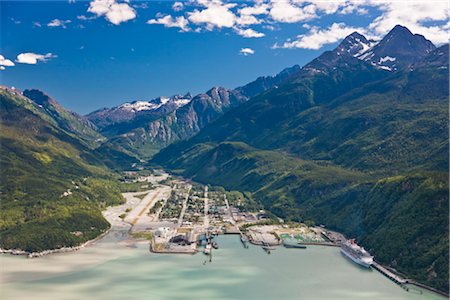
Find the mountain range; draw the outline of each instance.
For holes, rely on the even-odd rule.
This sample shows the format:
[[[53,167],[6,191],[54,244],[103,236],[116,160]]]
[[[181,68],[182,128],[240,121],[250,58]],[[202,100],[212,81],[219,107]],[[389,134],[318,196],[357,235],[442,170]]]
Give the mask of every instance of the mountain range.
[[[334,50],[325,52],[276,87],[261,93],[220,117],[189,140],[173,144],[156,154],[151,161],[176,173],[198,181],[231,189],[250,192],[272,212],[287,220],[314,221],[354,237],[375,255],[376,259],[413,278],[444,290],[448,289],[448,86],[448,44],[437,48],[422,36],[414,35],[403,27],[397,26],[378,43],[372,44],[358,33],[351,34]],[[382,63],[395,61],[395,66]]]
[[[247,85],[231,90],[221,87],[214,87],[205,93],[194,96],[188,94],[183,96],[177,95],[168,98],[161,97],[148,101],[137,101],[126,103],[116,107],[98,110],[87,115],[87,119],[97,126],[102,134],[107,137],[109,146],[126,152],[131,155],[136,155],[141,158],[148,158],[163,148],[174,142],[192,137],[208,124],[232,108],[237,106],[259,93],[275,86],[301,68],[297,65],[280,72],[277,76],[260,77]]]
[[[376,259],[414,279],[444,291],[448,290],[448,191],[448,99],[449,45],[436,47],[423,36],[411,33],[407,28],[397,25],[381,41],[373,41],[356,32],[348,36],[333,50],[325,52],[302,67],[295,65],[274,76],[260,77],[248,84],[234,89],[216,87],[195,96],[190,94],[129,102],[112,108],[101,109],[84,116],[66,110],[55,100],[38,90],[17,91],[3,86],[0,90],[2,173],[0,233],[2,248],[19,248],[31,251],[78,244],[104,231],[108,226],[99,212],[104,206],[121,202],[116,170],[129,169],[137,164],[159,165],[172,172],[204,183],[246,192],[274,214],[286,220],[316,222],[355,238],[375,255]]]

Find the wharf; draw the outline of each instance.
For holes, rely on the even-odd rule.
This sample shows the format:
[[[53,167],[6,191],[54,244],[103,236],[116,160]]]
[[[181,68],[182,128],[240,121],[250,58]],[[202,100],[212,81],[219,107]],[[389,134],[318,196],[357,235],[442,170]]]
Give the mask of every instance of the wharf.
[[[402,285],[408,283],[408,280],[404,279],[390,271],[376,262],[374,261],[372,265],[372,267],[391,280],[400,285]]]
[[[160,247],[157,247],[153,239],[152,240],[149,247],[149,251],[153,253],[164,254],[195,254],[198,252],[196,247],[195,244],[194,244],[187,246],[172,246],[167,248],[165,247],[158,249]]]
[[[406,290],[409,291],[409,287],[406,285],[412,285],[435,293],[445,297],[449,297],[449,294],[446,293],[426,285],[415,281],[411,279],[405,279],[396,274],[395,274],[384,267],[382,266],[378,263],[374,261],[372,265],[372,267],[391,280]]]
[[[341,247],[341,246],[335,243],[331,242],[299,242],[300,245],[313,245],[322,246],[337,247]]]

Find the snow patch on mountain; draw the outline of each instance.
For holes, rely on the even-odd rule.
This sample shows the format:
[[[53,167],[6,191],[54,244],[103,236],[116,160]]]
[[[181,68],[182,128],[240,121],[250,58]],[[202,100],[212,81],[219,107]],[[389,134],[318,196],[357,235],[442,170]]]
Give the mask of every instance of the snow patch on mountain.
[[[171,98],[165,97],[160,97],[156,99],[149,101],[137,101],[125,103],[119,106],[118,105],[118,109],[123,109],[132,112],[146,111],[150,111],[158,109],[164,105],[173,104],[178,108],[183,106],[189,103],[192,99],[184,98],[180,98],[179,95]]]
[[[145,101],[137,101],[129,103],[124,103],[117,108],[132,111],[137,111],[150,110],[154,110],[160,107],[163,104],[156,104],[151,102]]]
[[[390,61],[392,62],[396,60],[396,58],[395,57],[385,56],[386,57],[381,57],[379,61],[379,64],[381,64],[385,62]]]

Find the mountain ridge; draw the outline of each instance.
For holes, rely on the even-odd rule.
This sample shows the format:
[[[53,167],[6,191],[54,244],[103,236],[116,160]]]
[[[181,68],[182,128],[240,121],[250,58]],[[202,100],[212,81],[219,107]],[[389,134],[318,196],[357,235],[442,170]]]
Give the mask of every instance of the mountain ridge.
[[[228,112],[191,138],[168,146],[153,157],[151,161],[175,173],[207,184],[221,185],[228,189],[251,192],[270,211],[287,220],[312,220],[356,238],[380,261],[415,279],[443,290],[448,289],[448,215],[443,208],[448,201],[448,46],[430,50],[425,46],[414,60],[407,56],[396,69],[388,70],[353,56],[365,47],[357,46],[350,52],[354,44],[348,42],[358,34],[354,34],[333,50],[325,52],[277,87],[264,92]]]

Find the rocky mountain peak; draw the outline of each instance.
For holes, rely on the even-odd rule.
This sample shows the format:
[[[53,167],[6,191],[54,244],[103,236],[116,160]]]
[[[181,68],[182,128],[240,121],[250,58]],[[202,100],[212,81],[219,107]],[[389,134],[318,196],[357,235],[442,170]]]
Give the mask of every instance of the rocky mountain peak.
[[[22,92],[23,95],[36,103],[36,104],[44,106],[51,105],[59,105],[58,102],[43,92],[37,89],[27,89]]]
[[[375,66],[390,71],[395,71],[406,66],[419,61],[432,52],[436,48],[431,41],[427,40],[424,36],[418,34],[414,34],[407,28],[400,25],[396,25],[381,41],[357,57],[370,63]]]
[[[370,48],[373,43],[374,42],[368,41],[366,37],[357,32],[353,32],[353,33],[346,37],[339,45],[335,50],[335,51],[341,55],[346,55],[357,56],[362,53],[366,51]]]

